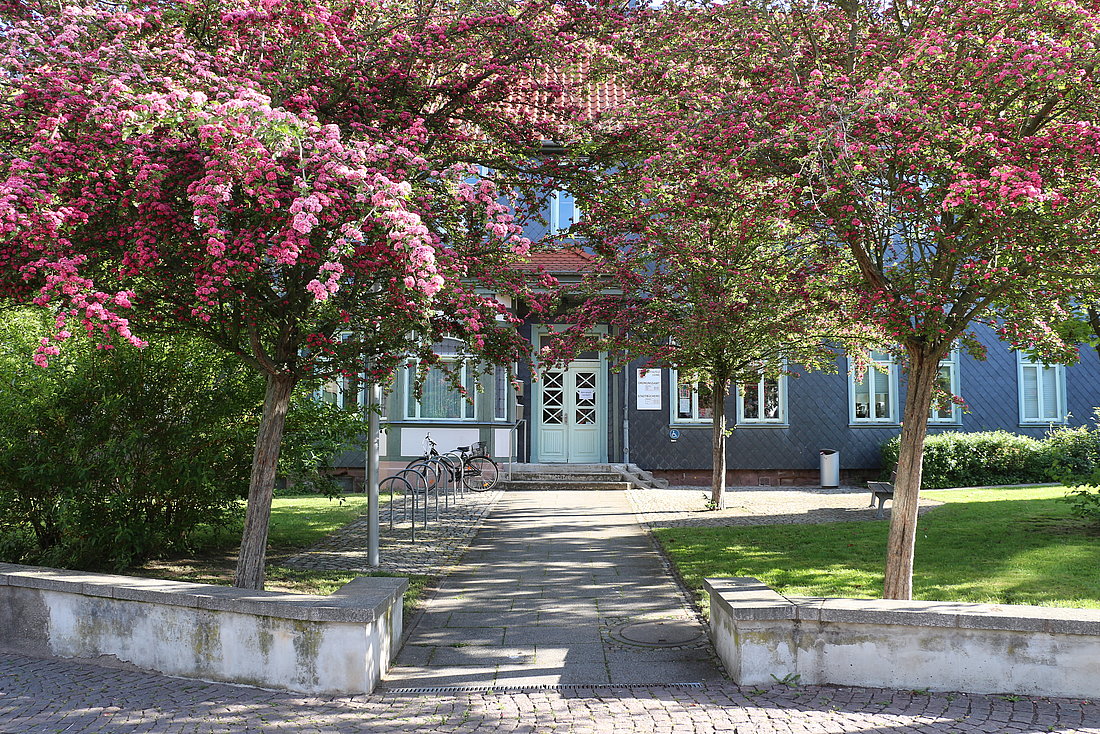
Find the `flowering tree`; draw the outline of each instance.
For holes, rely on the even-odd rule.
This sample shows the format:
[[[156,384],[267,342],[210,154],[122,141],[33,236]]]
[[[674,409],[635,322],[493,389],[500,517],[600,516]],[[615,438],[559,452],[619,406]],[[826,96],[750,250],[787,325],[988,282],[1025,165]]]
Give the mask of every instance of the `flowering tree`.
[[[535,116],[514,101],[531,94],[552,110],[561,85],[538,83],[548,69],[580,56],[584,12],[563,2],[522,2],[503,10],[489,3],[454,6],[399,2],[358,4],[339,0],[232,0],[221,3],[160,3],[144,6],[9,4],[3,9],[3,101],[6,117],[0,175],[0,295],[55,310],[57,333],[42,341],[35,360],[43,364],[75,329],[140,345],[147,335],[183,329],[204,336],[259,370],[267,379],[236,584],[261,589],[273,479],[290,395],[299,379],[360,370],[365,358],[375,379],[384,379],[404,356],[421,352],[430,360],[430,344],[443,334],[464,338],[472,353],[489,360],[515,360],[523,346],[513,328],[500,328],[497,317],[510,318],[489,293],[519,286],[509,264],[530,246],[490,178],[478,174],[472,163],[521,159],[554,129],[550,110]]]
[[[679,117],[695,115],[699,165],[761,186],[803,232],[850,258],[857,270],[845,286],[859,299],[857,315],[885,332],[906,364],[908,378],[884,589],[886,598],[909,599],[924,439],[941,359],[978,323],[990,324],[1012,345],[1036,347],[1053,360],[1070,360],[1076,353],[1049,325],[1096,272],[1097,203],[1100,198],[1100,100],[1097,88],[1100,6],[1090,1],[919,0],[882,5],[862,2],[786,3],[780,11],[740,5],[669,12],[662,22],[684,30],[661,56],[685,62],[684,49],[694,49],[706,96],[681,96]]]
[[[832,369],[835,363],[834,345],[859,341],[860,332],[845,315],[849,308],[837,294],[844,263],[813,258],[809,248],[777,213],[763,208],[740,188],[717,187],[700,178],[694,156],[673,154],[629,160],[625,149],[612,156],[615,165],[590,178],[592,186],[574,183],[574,190],[583,190],[585,222],[577,227],[596,252],[594,267],[581,288],[581,305],[570,314],[571,327],[554,335],[545,358],[566,362],[578,349],[599,346],[624,363],[639,357],[675,368],[682,383],[697,382],[700,398],[710,404],[712,424],[712,507],[725,508],[728,423],[724,405],[733,385],[757,387],[761,379],[774,380],[797,364],[806,369]],[[657,119],[650,119],[629,137],[630,145],[646,147],[641,136],[668,132]],[[610,325],[607,336],[592,337],[598,324]],[[636,109],[628,115],[639,122]]]

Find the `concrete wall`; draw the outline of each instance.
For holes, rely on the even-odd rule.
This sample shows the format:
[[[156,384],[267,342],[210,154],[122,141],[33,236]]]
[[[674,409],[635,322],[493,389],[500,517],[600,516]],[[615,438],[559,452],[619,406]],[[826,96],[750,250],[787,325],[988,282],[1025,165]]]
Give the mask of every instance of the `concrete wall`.
[[[736,684],[761,686],[798,675],[798,683],[993,693],[1003,693],[1100,698],[1100,610],[934,602],[784,597],[753,578],[705,579],[710,598],[711,632],[717,652]]]
[[[107,656],[147,670],[179,676],[263,686],[317,694],[344,694],[372,692],[396,653],[402,631],[402,595],[407,586],[407,579],[362,577],[352,581],[331,597],[245,590],[237,588],[0,564],[0,648],[37,655],[93,659]]]

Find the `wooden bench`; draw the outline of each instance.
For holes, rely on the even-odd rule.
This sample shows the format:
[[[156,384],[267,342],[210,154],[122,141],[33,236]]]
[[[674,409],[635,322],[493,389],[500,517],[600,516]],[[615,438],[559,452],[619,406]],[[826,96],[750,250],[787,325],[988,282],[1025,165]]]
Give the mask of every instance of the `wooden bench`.
[[[877,500],[878,506],[878,518],[884,518],[884,504],[886,500],[892,500],[894,492],[894,485],[893,483],[896,479],[896,472],[893,472],[889,482],[881,481],[868,481],[867,485],[872,495],[869,507],[874,507]]]

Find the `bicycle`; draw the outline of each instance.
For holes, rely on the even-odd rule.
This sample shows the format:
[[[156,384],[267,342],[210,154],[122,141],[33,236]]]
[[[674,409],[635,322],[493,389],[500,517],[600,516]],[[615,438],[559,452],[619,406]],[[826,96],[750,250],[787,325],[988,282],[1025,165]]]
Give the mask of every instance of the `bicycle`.
[[[406,468],[425,467],[436,472],[437,478],[445,471],[456,486],[460,485],[472,491],[481,492],[495,488],[499,478],[499,465],[487,455],[484,442],[476,442],[470,446],[461,446],[450,452],[440,453],[435,442],[428,435],[424,438],[428,449],[424,455],[415,459],[408,464]]]

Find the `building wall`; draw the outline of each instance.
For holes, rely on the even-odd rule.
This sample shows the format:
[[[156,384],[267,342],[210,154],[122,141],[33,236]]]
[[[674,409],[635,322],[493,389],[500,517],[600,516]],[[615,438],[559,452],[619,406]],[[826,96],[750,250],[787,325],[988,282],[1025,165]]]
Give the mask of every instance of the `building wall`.
[[[787,379],[787,424],[783,426],[737,426],[727,440],[727,461],[729,470],[818,470],[820,449],[839,450],[842,470],[871,470],[881,468],[881,444],[900,433],[900,424],[864,426],[849,423],[848,359],[841,354],[836,362],[837,373],[805,372]],[[671,371],[662,369],[662,408],[658,411],[637,410],[637,369],[644,366],[640,361],[629,367],[630,460],[646,469],[674,472],[708,471],[711,464],[711,424],[672,423]],[[983,363],[961,353],[959,360],[960,393],[971,411],[963,413],[961,425],[947,427],[931,426],[929,432],[1005,430],[1038,438],[1046,434],[1046,426],[1021,426],[1019,415],[1017,356],[985,329],[980,337],[988,347],[988,357]],[[1082,348],[1080,364],[1065,367],[1067,402],[1071,427],[1091,422],[1094,407],[1100,406],[1100,359],[1093,348]],[[906,376],[899,373],[897,417],[901,415]],[[735,402],[732,396],[727,400],[727,420],[733,425]],[[680,435],[676,442],[670,441],[669,429],[679,429]]]
[[[849,420],[848,359],[840,354],[835,363],[836,373],[794,371],[800,376],[787,379],[787,423],[783,425],[738,425],[727,440],[727,462],[732,481],[743,484],[802,484],[816,475],[821,449],[839,450],[841,471],[849,479],[867,478],[881,467],[881,444],[900,433],[900,425],[852,425]],[[705,480],[711,465],[711,424],[689,424],[672,422],[672,383],[669,369],[661,369],[661,410],[637,410],[637,370],[645,366],[641,360],[608,375],[606,397],[608,408],[606,445],[610,462],[629,461],[678,481],[695,483]],[[517,375],[522,386],[508,422],[486,420],[492,413],[491,390],[476,395],[478,421],[406,421],[403,417],[403,384],[399,379],[388,397],[388,430],[382,444],[382,460],[399,467],[420,451],[420,443],[408,437],[430,430],[437,440],[458,429],[472,435],[461,444],[479,438],[493,446],[519,418],[523,420],[516,431],[519,447],[517,460],[530,460],[535,423],[532,409],[538,387],[528,366],[521,364]],[[989,350],[986,361],[977,361],[964,353],[959,356],[959,390],[969,408],[957,426],[930,426],[930,432],[1004,430],[1040,438],[1046,433],[1046,426],[1020,425],[1017,356],[985,328],[978,334]],[[1100,405],[1100,359],[1094,349],[1082,347],[1080,364],[1065,367],[1066,399],[1071,427],[1091,423],[1094,408]],[[335,466],[362,467],[363,454],[356,452],[339,457]],[[897,417],[901,416],[905,377],[899,369]],[[734,397],[727,399],[727,414],[731,427],[736,414]],[[527,322],[520,331],[530,341],[535,327]],[[441,450],[451,449],[456,440],[439,440]],[[670,441],[669,429],[679,430],[679,439]],[[405,451],[415,442],[416,452]],[[492,452],[501,459],[508,453]]]

